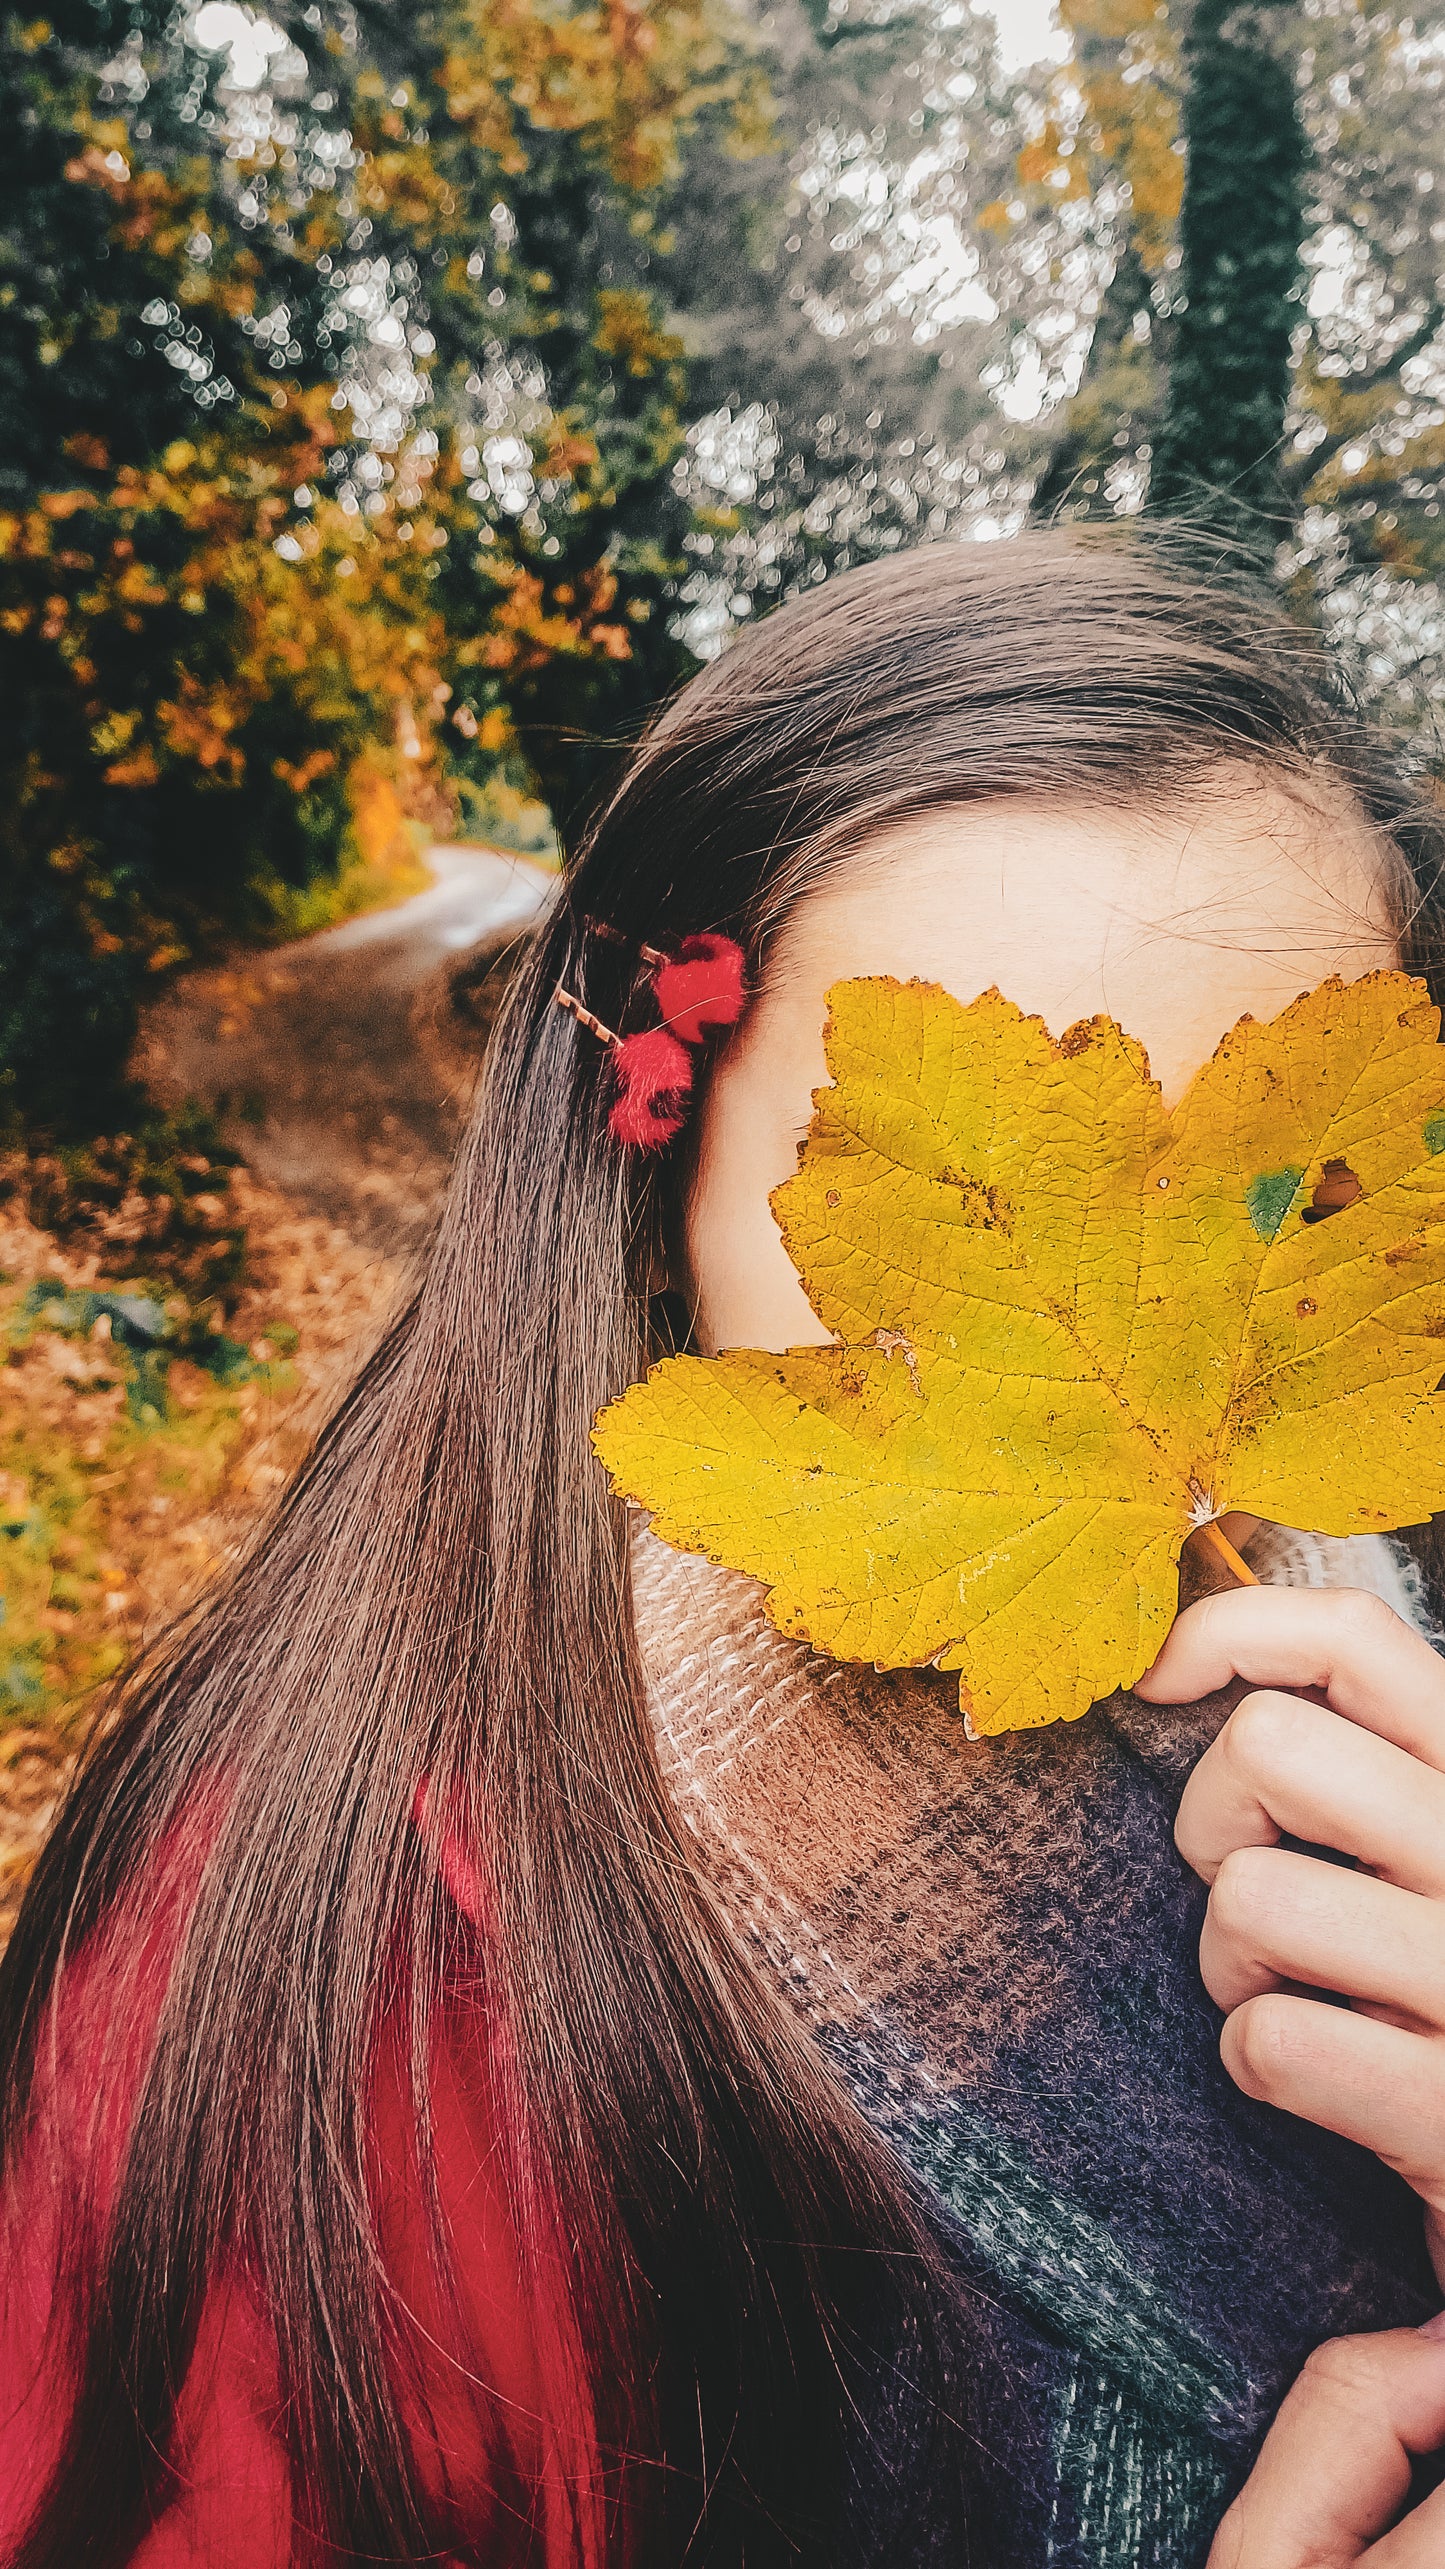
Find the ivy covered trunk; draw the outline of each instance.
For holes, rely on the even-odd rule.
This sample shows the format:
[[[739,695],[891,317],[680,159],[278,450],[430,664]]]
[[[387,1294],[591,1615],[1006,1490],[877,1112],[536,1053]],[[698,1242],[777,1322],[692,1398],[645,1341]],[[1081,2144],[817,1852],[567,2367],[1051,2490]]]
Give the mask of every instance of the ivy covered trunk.
[[[1255,10],[1231,8],[1226,0],[1198,0],[1184,48],[1187,82],[1183,129],[1188,161],[1180,223],[1181,301],[1176,307],[1165,412],[1153,459],[1149,507],[1211,526],[1258,554],[1288,530],[1290,512],[1280,466],[1298,304],[1308,149],[1290,61],[1293,9],[1273,0]]]

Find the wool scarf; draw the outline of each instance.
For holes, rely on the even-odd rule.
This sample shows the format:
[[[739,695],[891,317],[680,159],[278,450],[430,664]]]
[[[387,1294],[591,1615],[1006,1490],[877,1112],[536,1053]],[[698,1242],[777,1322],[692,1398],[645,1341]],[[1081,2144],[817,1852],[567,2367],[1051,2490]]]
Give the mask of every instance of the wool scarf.
[[[1198,1976],[1198,1941],[1207,1895],[1175,1851],[1172,1825],[1184,1781],[1235,1697],[1161,1711],[1120,1693],[1076,1723],[973,1743],[963,1735],[955,1681],[931,1671],[881,1673],[822,1660],[769,1624],[754,1583],[669,1549],[643,1526],[633,1541],[634,1596],[660,1764],[725,1918],[920,2190],[969,2296],[977,2470],[966,2532],[927,2487],[890,2521],[875,2483],[909,2473],[886,2387],[878,2383],[855,2486],[853,2555],[891,2563],[997,2562],[1001,2569],[1194,2569],[1307,2351],[1333,2333],[1421,2322],[1438,2304],[1416,2200],[1370,2153],[1240,2094],[1219,2060],[1220,2018]],[[1368,1587],[1428,1631],[1419,1578],[1399,1547],[1377,1536],[1335,1541],[1264,1528],[1250,1554],[1259,1576],[1285,1585]]]

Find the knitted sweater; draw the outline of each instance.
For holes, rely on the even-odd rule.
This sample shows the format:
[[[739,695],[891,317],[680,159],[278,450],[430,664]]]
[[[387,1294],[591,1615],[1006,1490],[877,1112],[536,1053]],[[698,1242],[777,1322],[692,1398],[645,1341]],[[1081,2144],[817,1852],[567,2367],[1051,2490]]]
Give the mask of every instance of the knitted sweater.
[[[634,1587],[661,1762],[725,1913],[924,2192],[973,2294],[985,2521],[975,2499],[965,2556],[1020,2569],[1181,2569],[1198,2562],[1284,2391],[1311,2346],[1338,2331],[1420,2322],[1437,2304],[1415,2200],[1369,2153],[1240,2095],[1218,2059],[1219,2016],[1201,1985],[1196,1957],[1206,1893],[1175,1852],[1172,1825],[1183,1781],[1233,1699],[1164,1712],[1119,1695],[1075,1725],[968,1745],[952,1680],[929,1672],[880,1674],[818,1660],[767,1623],[752,1583],[677,1554],[643,1530],[634,1544]],[[1368,1586],[1423,1625],[1418,1579],[1397,1548],[1378,1537],[1336,1542],[1269,1531],[1257,1539],[1254,1567],[1280,1584]],[[906,2536],[860,2538],[855,2549],[894,2568],[965,2558],[964,2536],[944,2497],[923,2492]],[[875,2417],[870,2440],[887,2464],[890,2429]]]

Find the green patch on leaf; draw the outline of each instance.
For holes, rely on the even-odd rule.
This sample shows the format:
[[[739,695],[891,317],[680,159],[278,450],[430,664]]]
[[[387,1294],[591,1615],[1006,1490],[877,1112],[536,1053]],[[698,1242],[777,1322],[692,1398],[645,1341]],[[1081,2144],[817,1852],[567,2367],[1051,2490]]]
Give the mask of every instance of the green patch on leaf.
[[[1425,1117],[1422,1128],[1423,1138],[1427,1149],[1433,1156],[1445,1151],[1445,1110],[1435,1110]]]
[[[1288,1166],[1276,1171],[1261,1173],[1250,1183],[1246,1195],[1246,1204],[1254,1231],[1261,1240],[1272,1241],[1280,1230],[1305,1174],[1302,1167]]]

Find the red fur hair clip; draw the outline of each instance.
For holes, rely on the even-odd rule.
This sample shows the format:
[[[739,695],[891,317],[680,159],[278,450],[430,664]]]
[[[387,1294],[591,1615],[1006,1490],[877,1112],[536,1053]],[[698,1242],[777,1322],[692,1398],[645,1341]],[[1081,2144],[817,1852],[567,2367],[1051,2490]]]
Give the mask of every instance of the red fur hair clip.
[[[710,931],[686,937],[671,955],[646,945],[638,950],[650,970],[660,1023],[621,1037],[590,1013],[559,983],[555,1000],[611,1049],[616,1091],[608,1119],[613,1137],[627,1149],[660,1148],[674,1138],[685,1122],[694,1082],[697,1050],[710,1034],[736,1024],[745,1003],[745,957],[735,939]]]

